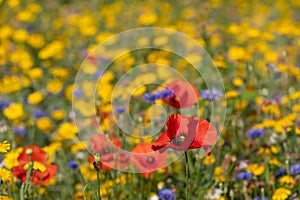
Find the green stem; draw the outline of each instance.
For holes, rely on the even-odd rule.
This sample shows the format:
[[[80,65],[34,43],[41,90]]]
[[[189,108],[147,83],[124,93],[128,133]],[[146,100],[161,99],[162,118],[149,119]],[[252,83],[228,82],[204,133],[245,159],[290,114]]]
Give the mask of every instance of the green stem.
[[[100,187],[100,170],[97,170],[97,191],[98,189],[97,194],[97,199],[100,200],[101,200]]]
[[[189,200],[189,171],[188,162],[188,158],[187,151],[185,151],[185,159],[186,163],[185,161],[186,175],[185,173],[186,179],[186,200]]]

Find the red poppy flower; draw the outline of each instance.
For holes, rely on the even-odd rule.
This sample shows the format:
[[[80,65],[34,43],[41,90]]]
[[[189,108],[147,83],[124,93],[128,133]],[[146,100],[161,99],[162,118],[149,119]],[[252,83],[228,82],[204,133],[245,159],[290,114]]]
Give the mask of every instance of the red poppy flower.
[[[90,147],[93,152],[96,153],[96,152],[100,153],[101,157],[100,164],[100,169],[105,170],[110,170],[114,168],[118,169],[119,170],[126,168],[128,165],[129,158],[128,155],[120,151],[121,149],[121,143],[116,137],[112,136],[110,136],[110,142],[106,134],[96,134],[91,138],[90,143]],[[93,163],[94,162],[94,158],[93,156],[89,156],[89,161]]]
[[[163,152],[155,151],[151,148],[152,144],[150,143],[145,143],[141,144],[138,144],[132,151],[131,157],[131,161],[134,165],[144,177],[147,177],[154,171],[165,166],[167,157],[167,152],[165,151]]]
[[[194,86],[187,82],[180,80],[175,80],[168,84],[167,84],[166,88],[170,89],[169,90],[173,91],[174,95],[166,99],[164,96],[163,101],[167,102],[170,106],[177,108],[182,108],[189,107],[193,105],[198,102],[198,99],[199,95],[198,91]]]
[[[33,168],[31,172],[30,179],[32,181],[33,185],[44,185],[46,184],[56,175],[57,171],[57,165],[52,164],[48,164],[48,157],[47,153],[37,146],[26,146],[18,157],[18,159],[19,165],[13,168],[13,172],[14,176],[18,177],[23,182],[25,182],[26,178],[26,173],[29,166],[33,161]]]
[[[172,114],[169,118],[166,124],[167,126],[167,130],[159,135],[158,139],[153,143],[152,148],[154,150],[159,150],[163,151],[167,148],[172,148],[176,150],[180,150],[184,151],[190,149],[201,148],[205,148],[205,150],[209,151],[208,146],[212,146],[216,143],[218,136],[216,128],[207,121],[193,116],[189,117],[183,116],[179,114]]]

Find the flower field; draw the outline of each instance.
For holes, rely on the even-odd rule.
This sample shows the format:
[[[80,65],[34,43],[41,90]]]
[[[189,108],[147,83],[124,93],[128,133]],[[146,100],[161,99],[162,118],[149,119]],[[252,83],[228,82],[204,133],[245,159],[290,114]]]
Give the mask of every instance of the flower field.
[[[99,200],[122,199],[157,200],[228,200],[298,200],[300,196],[300,1],[294,0],[232,1],[212,0],[208,1],[112,0],[57,0],[53,1],[21,0],[0,0],[0,200],[94,199]]]

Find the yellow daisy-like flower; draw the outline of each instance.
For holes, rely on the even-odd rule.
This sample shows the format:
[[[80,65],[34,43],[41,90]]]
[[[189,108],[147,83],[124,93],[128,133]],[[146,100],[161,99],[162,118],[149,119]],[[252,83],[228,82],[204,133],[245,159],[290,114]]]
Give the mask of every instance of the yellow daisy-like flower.
[[[35,105],[41,102],[43,99],[44,98],[42,93],[40,92],[36,92],[29,94],[27,99],[28,103]]]
[[[0,168],[0,174],[1,180],[5,183],[12,183],[12,179],[13,175],[12,177],[12,172],[4,168]]]
[[[47,117],[42,117],[38,119],[37,118],[36,124],[37,128],[42,131],[48,131],[52,130],[53,126],[53,124],[49,118]]]
[[[216,160],[214,156],[212,155],[208,156],[206,156],[203,161],[203,162],[205,165],[209,165],[214,164]]]
[[[5,195],[0,195],[0,200],[13,200],[11,198]]]
[[[284,200],[288,198],[291,193],[291,191],[287,189],[283,188],[278,188],[274,193],[272,197],[272,200]]]
[[[46,170],[45,164],[44,166],[42,163],[41,163],[37,161],[34,161],[33,163],[33,167],[32,167],[33,169],[38,171],[45,172]],[[30,163],[25,164],[23,168],[24,170],[28,170],[29,166],[32,165],[32,162],[28,162]]]
[[[17,103],[13,103],[3,111],[4,116],[8,118],[9,119],[14,120],[19,118],[23,116],[23,108],[22,104]]]
[[[295,181],[293,177],[291,176],[286,175],[282,177],[279,179],[279,183],[282,185],[285,185],[291,188],[293,188],[295,184]]]
[[[75,125],[69,122],[63,122],[60,126],[58,130],[58,139],[66,140],[70,139],[74,139],[76,137],[77,129]]]
[[[234,78],[232,82],[234,86],[238,87],[242,86],[244,82],[243,81],[241,78],[235,78],[235,80]]]
[[[47,88],[47,89],[50,93],[57,94],[63,89],[63,83],[61,81],[57,80],[53,80],[49,82],[48,81]]]
[[[228,98],[234,98],[238,97],[238,92],[234,90],[231,90],[225,93],[227,94],[225,95],[227,99]]]
[[[253,173],[255,176],[259,176],[263,174],[265,170],[265,166],[261,165],[259,165],[255,163],[256,164],[252,164],[247,167],[246,171],[249,172]]]
[[[19,165],[19,163],[17,159],[20,153],[22,152],[23,148],[16,148],[18,149],[13,149],[9,152],[6,154],[5,155],[4,159],[5,167],[8,169],[12,169],[14,167]]]
[[[9,143],[7,142],[9,141],[4,140],[6,141],[1,142],[0,145],[0,151],[1,153],[5,153],[9,151],[11,147]]]
[[[65,117],[66,113],[64,110],[60,109],[56,110],[54,110],[51,114],[52,118],[56,120],[61,120]]]

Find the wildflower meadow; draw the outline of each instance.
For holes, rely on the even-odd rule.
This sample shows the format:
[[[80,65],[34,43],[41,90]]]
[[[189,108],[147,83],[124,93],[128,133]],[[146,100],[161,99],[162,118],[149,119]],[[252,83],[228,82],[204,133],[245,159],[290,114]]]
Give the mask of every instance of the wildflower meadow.
[[[50,1],[26,0],[0,0],[0,200],[202,200],[299,200],[300,196],[300,0],[233,1],[209,0],[164,1],[160,0],[56,0]]]

